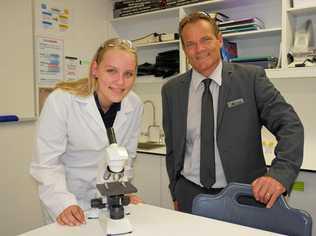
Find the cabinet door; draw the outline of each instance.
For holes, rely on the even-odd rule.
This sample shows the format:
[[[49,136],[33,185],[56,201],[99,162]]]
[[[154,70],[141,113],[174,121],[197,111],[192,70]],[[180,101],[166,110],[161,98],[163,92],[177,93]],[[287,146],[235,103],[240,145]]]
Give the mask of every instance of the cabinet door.
[[[167,174],[166,166],[165,161],[165,157],[164,157],[162,158],[161,159],[161,207],[171,209],[173,209],[173,203],[168,185],[169,185],[169,178]]]
[[[292,191],[288,200],[289,205],[294,208],[302,209],[306,211],[311,215],[314,220],[316,219],[316,206],[315,202],[316,196],[316,173],[314,172],[300,171],[300,173],[296,181],[300,181],[304,183],[304,190],[302,191],[296,191],[295,189]],[[316,228],[314,224],[313,226],[312,235],[316,235]]]
[[[144,203],[153,205],[160,206],[160,174],[161,170],[160,163],[160,157],[156,155],[138,153],[136,160],[134,164],[134,174],[133,183],[138,190],[137,195],[141,197]]]

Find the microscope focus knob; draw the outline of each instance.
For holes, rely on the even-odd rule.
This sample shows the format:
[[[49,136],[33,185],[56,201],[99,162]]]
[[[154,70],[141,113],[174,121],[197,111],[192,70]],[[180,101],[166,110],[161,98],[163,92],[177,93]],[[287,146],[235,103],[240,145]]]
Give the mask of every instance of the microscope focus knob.
[[[106,207],[106,204],[104,204],[102,198],[94,198],[96,199],[92,199],[91,202],[91,207],[94,208],[102,209]]]
[[[124,196],[122,199],[122,205],[126,206],[130,203],[130,199],[129,196]]]

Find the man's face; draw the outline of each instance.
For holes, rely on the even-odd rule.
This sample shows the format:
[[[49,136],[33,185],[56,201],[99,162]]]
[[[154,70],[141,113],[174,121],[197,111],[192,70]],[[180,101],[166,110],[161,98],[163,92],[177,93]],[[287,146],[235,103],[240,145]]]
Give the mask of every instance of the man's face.
[[[193,23],[189,23],[183,27],[182,36],[183,44],[184,51],[189,61],[193,68],[201,74],[207,77],[213,72],[221,60],[220,48],[222,48],[223,40],[221,35],[215,36],[214,31],[210,23],[205,20],[201,19]]]

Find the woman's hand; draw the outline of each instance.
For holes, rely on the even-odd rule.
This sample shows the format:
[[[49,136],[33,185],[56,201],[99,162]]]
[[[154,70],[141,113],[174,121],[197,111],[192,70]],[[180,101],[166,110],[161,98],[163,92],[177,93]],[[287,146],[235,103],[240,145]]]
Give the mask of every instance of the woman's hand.
[[[174,202],[174,209],[177,211],[179,211],[179,206],[178,201],[174,201],[173,204]]]
[[[83,210],[77,205],[72,205],[63,210],[63,211],[56,219],[58,223],[62,225],[75,226],[76,226],[87,223],[85,221],[85,216]]]
[[[143,202],[140,197],[139,197],[136,195],[129,195],[130,201],[130,203],[134,204],[138,204]]]

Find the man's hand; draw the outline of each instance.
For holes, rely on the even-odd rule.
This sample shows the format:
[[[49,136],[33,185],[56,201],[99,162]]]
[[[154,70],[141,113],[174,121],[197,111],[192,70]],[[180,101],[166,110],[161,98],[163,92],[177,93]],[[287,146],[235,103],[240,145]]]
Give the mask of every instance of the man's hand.
[[[265,204],[267,208],[271,208],[279,196],[286,191],[285,187],[278,181],[275,179],[269,176],[264,176],[258,178],[252,182],[252,188],[254,196],[256,200]]]
[[[77,205],[72,205],[63,210],[63,211],[56,219],[59,224],[64,225],[73,226],[77,226],[83,224],[85,224],[85,218],[83,210]]]

